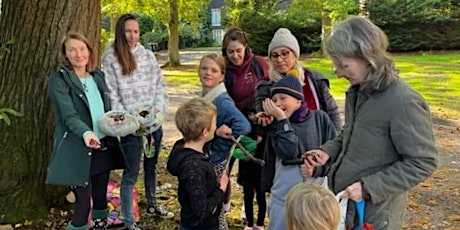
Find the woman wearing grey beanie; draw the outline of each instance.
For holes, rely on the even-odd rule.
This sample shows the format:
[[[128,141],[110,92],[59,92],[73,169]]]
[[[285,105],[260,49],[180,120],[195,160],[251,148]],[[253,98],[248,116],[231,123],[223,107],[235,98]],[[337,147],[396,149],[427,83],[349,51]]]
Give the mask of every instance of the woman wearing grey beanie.
[[[263,116],[262,101],[270,96],[270,90],[272,85],[288,73],[298,77],[301,82],[305,101],[310,110],[316,110],[320,109],[326,112],[334,124],[337,131],[342,130],[342,125],[337,105],[335,100],[329,92],[329,80],[322,74],[314,70],[303,67],[299,61],[300,51],[299,43],[296,38],[289,29],[283,28],[279,28],[275,33],[268,47],[269,63],[269,75],[270,81],[263,81],[258,84],[256,88],[256,107],[259,117],[259,123],[263,125],[268,125],[271,121],[270,117]]]

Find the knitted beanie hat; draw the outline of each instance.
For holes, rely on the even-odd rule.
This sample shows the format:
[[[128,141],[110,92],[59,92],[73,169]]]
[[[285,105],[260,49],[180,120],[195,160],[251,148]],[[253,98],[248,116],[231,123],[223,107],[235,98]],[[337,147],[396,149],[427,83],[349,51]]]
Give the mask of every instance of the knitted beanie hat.
[[[271,52],[276,48],[281,47],[287,47],[292,50],[297,58],[299,58],[300,53],[300,49],[299,44],[295,36],[293,35],[292,35],[291,31],[285,28],[279,28],[275,33],[269,45],[268,50],[268,55],[271,56]]]
[[[283,77],[278,81],[275,83],[271,89],[271,97],[272,97],[277,93],[283,93],[291,96],[299,100],[304,100],[304,94],[303,96],[302,86],[298,78],[290,74],[287,74],[287,75]]]

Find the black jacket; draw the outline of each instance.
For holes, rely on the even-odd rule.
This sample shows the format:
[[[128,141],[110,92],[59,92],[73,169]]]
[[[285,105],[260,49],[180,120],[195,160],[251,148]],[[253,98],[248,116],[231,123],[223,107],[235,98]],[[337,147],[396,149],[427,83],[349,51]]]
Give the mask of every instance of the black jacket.
[[[222,208],[223,198],[223,192],[219,187],[215,173],[208,157],[204,154],[191,149],[182,147],[183,140],[179,140],[174,146],[167,163],[167,169],[172,175],[177,177],[179,182],[178,193],[178,199],[181,206],[181,225],[188,230],[218,230],[219,226],[218,216]]]

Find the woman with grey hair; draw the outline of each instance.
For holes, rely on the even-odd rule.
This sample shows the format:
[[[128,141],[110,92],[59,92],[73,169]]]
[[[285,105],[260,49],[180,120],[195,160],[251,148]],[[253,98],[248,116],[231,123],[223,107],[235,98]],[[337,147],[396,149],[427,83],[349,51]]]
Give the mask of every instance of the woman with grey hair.
[[[430,111],[423,97],[400,79],[394,63],[387,52],[388,40],[384,32],[370,21],[361,17],[353,17],[343,21],[332,28],[324,44],[325,48],[337,70],[337,76],[348,80],[351,84],[346,93],[344,130],[337,138],[322,145],[319,149],[308,151],[304,169],[326,164],[331,166],[330,181],[331,189],[336,193],[345,190],[343,198],[349,198],[346,224],[350,226],[356,223],[356,215],[348,215],[355,212],[355,202],[365,200],[365,214],[364,221],[370,223],[377,229],[401,229],[408,190],[429,177],[437,167],[437,151],[434,141]],[[303,170],[305,176],[310,176],[309,170]]]

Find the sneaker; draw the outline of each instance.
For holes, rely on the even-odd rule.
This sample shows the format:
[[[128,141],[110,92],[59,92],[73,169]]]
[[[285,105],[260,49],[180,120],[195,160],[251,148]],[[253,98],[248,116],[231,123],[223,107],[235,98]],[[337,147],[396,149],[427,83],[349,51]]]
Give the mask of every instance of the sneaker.
[[[125,227],[124,230],[142,230],[142,228],[141,228],[135,224],[132,225],[128,227]]]
[[[163,207],[160,205],[149,205],[147,208],[147,212],[148,214],[152,214],[161,218],[165,219],[169,219],[174,217],[174,215],[173,213],[168,211]]]
[[[93,219],[92,222],[92,227],[89,229],[94,230],[106,230],[107,228],[107,223],[106,219]]]

